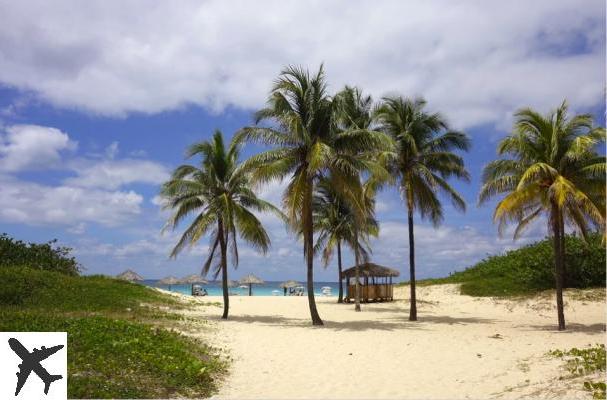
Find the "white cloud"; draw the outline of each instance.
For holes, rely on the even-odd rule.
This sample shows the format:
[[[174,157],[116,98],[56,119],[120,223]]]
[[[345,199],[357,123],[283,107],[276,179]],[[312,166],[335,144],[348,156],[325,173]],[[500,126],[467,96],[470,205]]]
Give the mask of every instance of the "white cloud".
[[[217,111],[228,105],[252,109],[262,105],[273,79],[285,64],[300,64],[313,68],[325,61],[332,91],[347,83],[360,85],[378,97],[389,91],[426,95],[432,107],[442,110],[456,126],[463,127],[485,123],[504,124],[513,109],[526,105],[548,109],[567,97],[576,108],[586,108],[600,103],[605,85],[604,2],[600,1],[552,0],[493,2],[464,1],[382,2],[381,7],[371,2],[294,2],[266,1],[262,7],[254,1],[203,1],[154,3],[142,2],[115,3],[101,2],[6,2],[0,8],[4,20],[0,28],[0,82],[31,91],[55,105],[83,109],[95,113],[119,115],[134,111],[153,113],[195,104]]]
[[[132,191],[108,191],[96,189],[86,189],[68,186],[51,186],[21,181],[7,177],[0,176],[0,220],[6,222],[19,223],[31,225],[52,225],[75,226],[76,231],[82,222],[93,222],[107,226],[114,226],[124,224],[140,213],[140,205],[143,200],[142,196]]]
[[[448,225],[443,225],[437,228],[423,224],[417,224],[414,228],[416,263],[420,276],[444,276],[449,272],[462,269],[472,265],[488,255],[496,254],[519,247],[524,244],[541,239],[545,236],[545,226],[537,223],[520,239],[516,243],[512,239],[512,231],[508,231],[501,239],[495,232],[487,235],[470,226],[456,227]],[[385,263],[401,270],[401,277],[408,278],[408,259],[409,255],[408,228],[406,223],[388,221],[380,223],[380,233],[379,237],[371,241],[373,252],[372,258],[380,263]]]
[[[94,161],[88,160],[73,163],[72,168],[77,174],[77,176],[66,179],[64,184],[89,188],[117,189],[128,184],[135,183],[159,184],[168,179],[169,175],[167,168],[160,164],[152,161],[131,159]]]
[[[66,150],[75,150],[77,143],[69,139],[68,135],[55,128],[35,125],[14,125],[6,128],[6,135],[0,135],[0,170],[9,171],[16,171],[30,169],[36,169],[57,167],[61,159],[61,151]]]

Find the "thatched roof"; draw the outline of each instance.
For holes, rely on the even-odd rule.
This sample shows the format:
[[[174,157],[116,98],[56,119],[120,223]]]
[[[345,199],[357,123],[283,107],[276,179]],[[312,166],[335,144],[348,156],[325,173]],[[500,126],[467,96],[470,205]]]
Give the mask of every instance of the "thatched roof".
[[[208,282],[207,280],[203,279],[201,275],[196,274],[192,274],[181,279],[179,279],[178,283],[185,284],[196,284],[198,283],[203,284],[207,284]]]
[[[166,277],[158,281],[157,284],[162,285],[173,285],[179,283],[179,281],[176,277],[170,276],[168,277]]]
[[[240,285],[241,284],[247,285],[250,284],[264,284],[264,281],[261,279],[251,274],[250,274],[239,280]]]
[[[359,273],[361,277],[396,277],[400,275],[400,273],[398,270],[390,268],[373,263],[367,263],[359,264]],[[350,267],[352,268],[347,269],[342,272],[343,277],[349,278],[351,277],[355,277],[356,272],[354,267]]]
[[[130,281],[141,281],[144,279],[140,275],[133,271],[129,269],[116,276],[119,279]]]
[[[279,287],[284,288],[289,288],[296,287],[302,285],[298,282],[293,280],[289,280],[280,284]]]

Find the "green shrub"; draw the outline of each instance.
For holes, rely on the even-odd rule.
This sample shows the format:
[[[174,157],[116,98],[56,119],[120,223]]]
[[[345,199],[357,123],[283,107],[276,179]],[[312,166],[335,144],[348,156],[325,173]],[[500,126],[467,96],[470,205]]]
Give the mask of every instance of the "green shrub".
[[[0,235],[0,267],[15,266],[25,266],[34,269],[50,270],[70,275],[76,275],[80,272],[81,268],[80,264],[70,255],[72,248],[57,245],[57,240],[53,240],[43,244],[29,243],[14,239],[4,233]]]
[[[64,331],[68,333],[68,397],[73,398],[130,398],[209,397],[216,389],[217,376],[226,368],[214,351],[205,344],[161,327],[174,324],[182,315],[163,311],[167,305],[178,306],[173,298],[145,286],[102,276],[74,276],[26,267],[0,267],[0,331]]]
[[[501,255],[490,256],[464,271],[456,272],[445,278],[427,280],[427,284],[446,283],[462,283],[461,288],[462,294],[478,296],[504,296],[519,295],[555,288],[553,248],[551,238],[513,250]],[[588,243],[578,237],[571,235],[566,236],[565,253],[565,266],[566,270],[565,287],[574,288],[605,287],[606,272],[605,267],[605,247],[600,234],[594,234],[589,236]]]

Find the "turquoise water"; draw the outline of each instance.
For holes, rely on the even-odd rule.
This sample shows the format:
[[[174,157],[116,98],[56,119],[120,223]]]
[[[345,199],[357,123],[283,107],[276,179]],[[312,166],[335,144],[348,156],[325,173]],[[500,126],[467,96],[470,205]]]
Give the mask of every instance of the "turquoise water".
[[[274,295],[273,291],[278,290],[278,295],[283,296],[283,289],[278,286],[283,282],[281,281],[274,282],[270,281],[262,285],[253,285],[252,292],[252,296],[272,296]],[[314,287],[315,296],[321,296],[322,287],[331,287],[331,296],[338,296],[338,282],[315,282]],[[209,296],[221,296],[222,294],[221,282],[209,282],[209,283],[201,286],[207,290]],[[171,285],[170,290],[174,292],[190,295],[191,293],[191,284],[184,285],[180,284],[178,285]],[[169,287],[165,285],[157,285],[158,280],[144,280],[142,283],[148,286],[169,290]],[[230,288],[230,292],[234,295],[248,296],[248,286],[246,289],[237,287],[235,288]],[[304,287],[306,286],[304,282],[301,282]]]

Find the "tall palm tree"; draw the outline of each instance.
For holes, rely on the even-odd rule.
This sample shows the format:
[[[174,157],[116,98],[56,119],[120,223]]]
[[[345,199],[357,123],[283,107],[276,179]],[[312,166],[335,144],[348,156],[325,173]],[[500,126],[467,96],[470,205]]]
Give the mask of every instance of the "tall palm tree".
[[[440,192],[448,198],[456,209],[465,211],[465,201],[448,182],[449,178],[453,177],[469,181],[469,175],[464,166],[463,159],[452,151],[457,150],[467,151],[470,144],[469,139],[464,133],[450,130],[442,116],[437,113],[428,113],[424,108],[426,103],[422,98],[408,99],[400,97],[385,97],[382,104],[376,111],[376,117],[381,130],[393,137],[397,150],[392,154],[386,153],[384,160],[386,167],[393,175],[407,209],[409,242],[410,290],[410,311],[409,320],[417,321],[414,235],[414,215],[417,210],[422,219],[428,219],[436,226],[443,220],[443,208],[437,193]]]
[[[264,212],[268,211],[281,214],[274,206],[258,198],[251,188],[250,177],[238,162],[240,147],[234,140],[226,149],[221,131],[216,130],[211,140],[194,144],[187,151],[187,158],[199,155],[203,158],[199,165],[184,164],[176,168],[171,177],[162,187],[161,194],[166,200],[165,208],[175,210],[164,228],[176,229],[183,220],[189,217],[193,219],[171,252],[171,257],[175,258],[186,246],[194,246],[206,233],[211,235],[209,254],[202,269],[202,275],[206,275],[212,268],[216,278],[221,271],[224,304],[223,319],[228,317],[229,303],[227,257],[227,250],[229,246],[232,253],[232,263],[236,268],[239,262],[237,240],[237,234],[249,244],[264,253],[268,250],[270,243],[268,235],[260,222],[253,212]]]
[[[312,203],[314,188],[321,176],[330,174],[338,192],[348,193],[358,179],[358,172],[366,168],[365,161],[355,156],[366,148],[380,148],[390,145],[382,135],[359,131],[340,132],[336,126],[336,104],[328,94],[322,65],[315,75],[297,67],[288,67],[283,70],[274,84],[265,108],[255,114],[255,126],[243,128],[238,135],[238,139],[275,147],[250,158],[246,163],[253,171],[254,178],[260,182],[289,177],[289,183],[283,195],[283,204],[289,223],[294,230],[303,232],[304,252],[306,266],[308,301],[313,325],[323,325],[316,306],[313,288],[313,230]],[[272,125],[264,127],[258,126],[261,121],[269,121]]]
[[[326,268],[330,262],[335,251],[337,251],[338,275],[339,284],[338,303],[343,303],[342,258],[342,244],[347,245],[354,252],[359,254],[362,259],[366,261],[370,252],[370,247],[368,241],[368,236],[377,236],[379,232],[379,226],[377,220],[369,214],[360,227],[358,218],[349,203],[340,196],[333,188],[330,178],[322,178],[315,189],[313,204],[313,211],[314,229],[318,234],[315,246],[315,253],[322,252],[322,260]],[[357,230],[362,232],[357,241]]]
[[[355,155],[360,159],[366,161],[367,170],[362,172],[369,176],[367,181],[363,184],[360,179],[350,192],[350,197],[344,199],[350,203],[350,208],[352,215],[352,248],[355,258],[355,311],[361,311],[360,302],[361,289],[360,284],[360,273],[359,269],[361,258],[366,260],[366,254],[359,253],[362,247],[358,245],[359,241],[368,239],[370,228],[377,235],[378,231],[377,224],[373,225],[374,220],[375,194],[377,189],[385,183],[392,180],[387,170],[377,161],[382,150],[393,150],[389,148],[383,149],[367,148]],[[335,96],[335,101],[337,105],[337,127],[342,132],[365,132],[369,134],[378,134],[373,129],[373,101],[371,96],[365,94],[357,87],[344,86],[346,87]]]
[[[505,195],[496,206],[494,218],[502,232],[506,223],[513,221],[518,223],[514,235],[515,240],[530,223],[543,215],[547,215],[549,230],[553,237],[558,330],[566,329],[562,294],[565,270],[564,247],[565,222],[578,228],[585,238],[591,224],[604,228],[605,222],[605,183],[606,159],[595,151],[598,144],[605,141],[605,128],[594,127],[592,116],[588,114],[576,115],[569,119],[567,102],[563,102],[557,109],[545,115],[526,107],[516,112],[513,132],[501,141],[497,150],[501,158],[490,163],[484,168],[483,183],[479,197],[480,205],[496,195]]]

